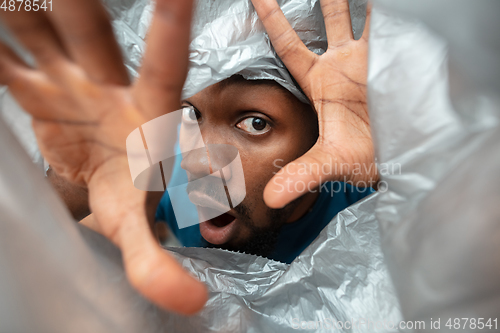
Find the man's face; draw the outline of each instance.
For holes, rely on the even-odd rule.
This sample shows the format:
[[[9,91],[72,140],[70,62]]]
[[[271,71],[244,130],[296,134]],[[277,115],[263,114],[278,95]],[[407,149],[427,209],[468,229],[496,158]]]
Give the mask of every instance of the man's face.
[[[298,213],[309,207],[303,207],[305,202],[310,206],[312,201],[299,199],[280,209],[272,209],[266,206],[263,199],[264,188],[267,183],[278,170],[278,166],[283,166],[305,153],[316,142],[318,135],[318,124],[316,113],[307,105],[300,102],[296,97],[273,81],[268,80],[246,81],[240,76],[236,76],[209,87],[183,102],[183,121],[190,122],[197,121],[205,144],[209,147],[207,151],[203,149],[194,150],[184,156],[181,167],[186,170],[190,181],[204,177],[212,173],[217,159],[222,157],[215,150],[211,150],[209,146],[223,144],[235,146],[239,152],[244,173],[244,181],[246,189],[246,198],[226,213],[200,224],[200,232],[203,238],[213,246],[266,256],[273,250],[280,227]],[[190,197],[204,200],[208,197],[216,203],[225,194],[211,185],[211,181],[207,180],[205,184],[193,186],[189,184],[187,189]],[[243,181],[224,174],[229,189],[232,181]],[[181,132],[181,146],[183,140]]]

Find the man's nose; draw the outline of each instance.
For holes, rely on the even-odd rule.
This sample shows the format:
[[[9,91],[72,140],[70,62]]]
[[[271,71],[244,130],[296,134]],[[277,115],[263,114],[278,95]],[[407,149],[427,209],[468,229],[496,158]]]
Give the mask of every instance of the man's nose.
[[[195,149],[183,154],[183,159],[180,166],[187,171],[193,179],[190,180],[198,179],[202,177],[210,175],[216,177],[223,178],[228,182],[232,177],[232,169],[229,165],[237,155],[237,149],[231,145],[225,144],[208,144],[203,148]]]
[[[212,130],[207,131],[205,127],[204,133],[202,135],[202,129],[198,126],[188,126],[183,123],[181,127],[179,142],[182,153],[182,159],[181,166],[188,174],[189,180],[192,181],[209,175],[213,173],[212,165],[206,145],[208,137],[207,136],[207,132],[209,132],[210,139],[212,139]]]
[[[210,175],[212,172],[210,160],[206,147],[202,147],[183,153],[183,159],[182,157],[181,167],[188,172],[190,182],[191,181]]]

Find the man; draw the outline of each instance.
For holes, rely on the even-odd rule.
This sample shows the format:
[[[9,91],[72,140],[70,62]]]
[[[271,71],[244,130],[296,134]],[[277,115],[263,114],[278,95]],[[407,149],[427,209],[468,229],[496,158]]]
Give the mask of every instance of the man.
[[[0,83],[8,86],[12,94],[24,109],[33,116],[33,125],[41,151],[56,173],[70,182],[86,188],[93,218],[85,221],[87,226],[103,234],[121,249],[129,282],[143,295],[163,308],[181,313],[193,313],[202,307],[207,297],[205,286],[185,272],[177,262],[158,245],[151,232],[146,214],[146,205],[155,206],[146,193],[135,189],[131,181],[125,146],[127,136],[137,127],[161,115],[179,109],[181,92],[187,71],[190,23],[192,8],[192,1],[157,0],[138,80],[130,82],[106,13],[98,0],[57,1],[50,13],[26,11],[0,11],[2,21],[32,55],[37,67],[32,68],[6,46],[0,44]],[[359,42],[352,39],[347,0],[321,0],[328,37],[328,51],[320,56],[310,53],[291,28],[274,0],[254,0],[255,7],[264,24],[276,51],[313,105],[319,120],[319,139],[309,151],[298,159],[301,163],[373,165],[373,152],[366,101],[367,32]],[[297,174],[293,166],[267,184],[263,199],[270,208],[282,208],[307,190],[278,191],[288,180],[311,182],[319,186],[321,182],[345,177],[355,183],[359,180],[374,181],[377,177],[376,169],[355,175],[351,167],[336,174],[324,175],[319,171],[306,175]]]
[[[294,95],[272,80],[245,80],[241,75],[237,75],[209,87],[183,101],[183,121],[188,123],[196,120],[206,144],[230,144],[236,147],[240,154],[245,178],[246,198],[228,212],[200,224],[185,228],[178,228],[168,193],[164,195],[157,213],[157,219],[167,222],[182,245],[193,247],[218,247],[268,257],[275,260],[289,263],[306,248],[337,213],[372,192],[370,188],[358,189],[341,183],[325,184],[319,189],[310,186],[311,191],[279,209],[268,208],[263,199],[264,185],[279,171],[278,167],[285,165],[306,153],[318,139],[318,122],[316,113],[310,105],[300,102]],[[176,182],[187,176],[185,182],[209,175],[209,165],[216,157],[202,149],[192,151],[177,161],[173,176]],[[195,188],[187,187],[191,200],[196,204],[198,200],[191,195],[197,192],[217,202],[218,196],[208,177],[206,182]],[[230,185],[233,178],[224,180]],[[303,174],[309,172],[304,165]],[[207,207],[206,199],[202,204]],[[198,205],[198,210],[204,208]],[[211,206],[219,205],[215,202]]]

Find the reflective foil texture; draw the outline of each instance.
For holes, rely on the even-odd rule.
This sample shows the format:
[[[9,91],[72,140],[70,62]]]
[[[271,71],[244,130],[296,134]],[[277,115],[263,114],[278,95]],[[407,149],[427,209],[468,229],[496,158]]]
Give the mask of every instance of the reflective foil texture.
[[[192,38],[190,46],[190,68],[183,92],[184,97],[189,97],[211,85],[238,73],[251,80],[262,79],[273,79],[287,89],[304,102],[309,102],[274,51],[263,26],[260,21],[249,0],[218,0],[216,1],[197,1],[193,21]],[[154,6],[152,2],[139,1],[135,2],[129,1],[122,4],[112,0],[104,0],[115,18],[114,26],[126,56],[126,63],[132,74],[136,75],[144,48],[144,39]],[[291,25],[308,48],[318,54],[325,53],[327,46],[325,28],[319,0],[294,0],[280,1],[280,6]],[[354,36],[358,39],[363,30],[366,13],[366,0],[352,0],[350,5]]]

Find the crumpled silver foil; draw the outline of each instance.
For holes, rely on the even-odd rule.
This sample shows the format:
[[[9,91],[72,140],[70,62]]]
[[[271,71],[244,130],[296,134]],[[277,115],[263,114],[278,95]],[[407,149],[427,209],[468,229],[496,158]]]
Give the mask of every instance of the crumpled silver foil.
[[[473,318],[477,322],[480,317],[485,322],[500,317],[500,205],[500,143],[500,39],[497,33],[500,29],[500,2],[440,1],[421,1],[403,4],[399,1],[381,0],[376,3],[381,9],[397,11],[401,19],[395,20],[387,15],[374,15],[372,20],[368,86],[370,115],[379,162],[401,164],[401,173],[381,175],[389,185],[389,191],[379,196],[375,213],[380,224],[385,257],[398,293],[403,314],[407,320],[423,320],[427,323],[425,331],[434,332],[430,327],[430,318],[441,321],[441,330],[445,332],[472,332],[475,326],[462,320],[449,331],[445,325],[450,318]],[[500,331],[499,325],[483,329],[490,332]]]
[[[375,8],[372,16],[368,83],[370,112],[378,165],[400,165],[395,172],[384,172],[381,176],[387,187],[338,214],[313,243],[290,265],[254,256],[214,249],[176,248],[169,249],[186,269],[206,283],[210,292],[208,304],[197,316],[185,317],[164,312],[143,299],[127,284],[118,250],[103,237],[75,224],[63,206],[4,123],[0,119],[0,149],[6,158],[0,160],[0,332],[295,332],[298,324],[307,332],[408,332],[388,325],[411,320],[428,321],[423,331],[440,332],[429,327],[429,318],[440,319],[443,332],[446,318],[495,318],[500,312],[500,231],[499,224],[500,102],[495,89],[500,79],[481,75],[487,68],[496,73],[499,64],[484,58],[477,64],[478,53],[500,54],[490,44],[475,40],[476,50],[454,57],[456,46],[464,45],[478,31],[498,32],[498,2],[483,3],[490,15],[475,17],[478,3],[455,1],[458,11],[470,13],[469,21],[458,20],[444,8],[429,1],[400,3],[394,0],[378,0],[388,12],[397,8],[401,18]],[[137,68],[152,7],[144,2],[109,0],[108,4],[130,69]],[[431,30],[420,21],[435,15],[458,29],[457,22],[471,33],[457,37],[436,25]],[[238,72],[240,68],[226,71],[216,79],[200,77],[200,87]],[[334,330],[325,326],[334,321],[357,323],[357,327]],[[423,2],[427,3],[426,9],[414,11]],[[372,326],[360,325],[361,320],[373,322]]]
[[[197,1],[194,15],[190,49],[190,69],[183,93],[183,97],[189,97],[213,84],[238,73],[250,80],[265,79],[275,80],[302,101],[308,103],[308,99],[301,91],[282,62],[277,56],[250,0],[246,1],[218,0],[216,1]],[[154,3],[145,1],[129,2],[121,4],[114,0],[104,0],[115,19],[114,27],[126,55],[126,63],[132,75],[136,75],[145,46],[143,40],[146,34],[148,23],[152,16]],[[302,40],[310,50],[318,54],[324,53],[327,48],[326,33],[319,0],[296,1],[280,0],[279,3],[285,15]],[[354,36],[359,40],[364,27],[367,0],[351,0],[350,5]]]

